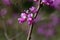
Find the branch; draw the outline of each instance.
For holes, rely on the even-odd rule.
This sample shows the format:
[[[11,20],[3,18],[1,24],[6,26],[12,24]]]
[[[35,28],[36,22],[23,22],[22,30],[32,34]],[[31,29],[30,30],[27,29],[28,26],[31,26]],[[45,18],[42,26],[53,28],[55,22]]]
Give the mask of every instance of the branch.
[[[31,24],[30,27],[28,34],[27,40],[31,40],[31,37],[33,28],[33,24]],[[37,10],[38,10],[36,14],[35,13],[34,18],[36,18],[40,9],[40,4],[41,0],[39,0],[38,3]]]
[[[2,17],[2,21],[4,32],[4,34],[7,40],[11,40],[8,36],[7,34],[6,25],[4,18],[4,16]]]
[[[30,40],[31,38],[31,36],[33,28],[33,24],[31,24],[30,27],[28,34],[27,40]]]

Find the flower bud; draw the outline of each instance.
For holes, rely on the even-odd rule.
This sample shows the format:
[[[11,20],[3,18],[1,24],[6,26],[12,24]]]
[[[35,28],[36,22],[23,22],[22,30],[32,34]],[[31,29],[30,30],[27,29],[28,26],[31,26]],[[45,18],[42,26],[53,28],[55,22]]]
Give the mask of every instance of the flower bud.
[[[21,18],[24,18],[24,20],[27,16],[27,14],[25,13],[21,13]]]
[[[37,9],[33,6],[30,8],[28,9],[33,13],[37,12]]]
[[[19,23],[21,23],[25,22],[25,19],[23,18],[18,18]]]
[[[28,18],[33,17],[33,16],[32,12],[31,14],[28,14]]]
[[[47,5],[49,5],[53,4],[54,0],[42,0],[42,4],[43,3]]]
[[[34,0],[32,1],[37,2],[39,0]]]
[[[33,19],[32,18],[28,18],[27,21],[30,26],[33,22]]]

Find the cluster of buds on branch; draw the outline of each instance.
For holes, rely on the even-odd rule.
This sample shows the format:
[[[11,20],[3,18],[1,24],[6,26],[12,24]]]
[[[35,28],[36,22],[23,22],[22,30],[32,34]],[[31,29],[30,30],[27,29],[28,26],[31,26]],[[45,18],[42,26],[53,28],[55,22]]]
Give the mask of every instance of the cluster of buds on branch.
[[[24,12],[22,12],[20,16],[22,17],[18,18],[19,23],[22,23],[26,21],[26,19],[29,25],[33,23],[35,18],[34,19],[35,15],[37,15],[38,10],[39,12],[39,8],[40,4],[44,5],[43,4],[47,5],[51,5],[54,1],[55,0],[33,0],[33,3],[34,1],[37,5],[37,7],[33,6],[30,6],[32,7],[27,10],[24,10]]]
[[[33,7],[29,8],[29,10],[23,10],[26,12],[21,13],[21,17],[19,18],[18,19],[19,23],[22,23],[26,21],[26,19],[29,25],[33,23],[33,16],[35,12],[37,12],[35,7],[31,6]]]
[[[23,22],[27,21],[30,26],[34,21],[34,15],[37,14],[37,10],[38,11],[36,7],[34,6],[30,6],[32,7],[27,10],[23,10],[25,11],[21,13],[20,18],[18,18],[19,23],[23,23]],[[33,1],[36,2],[36,0]]]
[[[47,5],[49,5],[54,4],[52,3],[56,0],[42,0],[42,4],[43,3]]]

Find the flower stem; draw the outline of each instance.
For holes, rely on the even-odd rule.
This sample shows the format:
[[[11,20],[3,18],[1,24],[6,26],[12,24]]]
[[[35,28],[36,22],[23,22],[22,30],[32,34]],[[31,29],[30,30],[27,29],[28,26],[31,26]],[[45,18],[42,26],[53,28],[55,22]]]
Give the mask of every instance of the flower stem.
[[[31,36],[33,28],[33,24],[31,24],[30,27],[28,34],[27,40],[30,40],[31,38]]]
[[[30,27],[28,34],[27,40],[31,40],[31,37],[33,29],[33,24],[31,24]],[[38,10],[36,14],[35,13],[34,18],[36,18],[41,7],[40,8],[41,3],[40,5],[41,1],[42,0],[39,0],[38,3],[37,10]]]

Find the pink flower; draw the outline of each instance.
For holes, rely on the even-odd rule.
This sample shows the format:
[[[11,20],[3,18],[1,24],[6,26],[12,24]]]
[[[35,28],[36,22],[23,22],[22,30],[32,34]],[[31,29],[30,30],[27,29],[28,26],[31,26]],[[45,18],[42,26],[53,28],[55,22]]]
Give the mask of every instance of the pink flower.
[[[50,6],[55,8],[56,9],[60,10],[60,0],[42,0],[42,4],[43,3],[47,5],[51,5]]]
[[[33,22],[33,18],[27,18],[27,21],[30,26]]]
[[[21,18],[18,18],[19,23],[23,23],[23,22],[27,21],[29,25],[33,23],[33,14],[31,13],[32,14],[21,13]]]
[[[43,3],[47,5],[49,5],[53,4],[54,0],[42,0],[42,4]]]
[[[20,17],[21,15],[21,18],[18,18],[19,23],[21,23],[25,22],[25,19],[27,21],[30,26],[33,22],[33,13],[36,13],[37,12],[36,8],[32,6],[32,7],[28,9],[30,10],[24,10],[25,13],[21,13]]]
[[[25,18],[23,19],[27,18],[27,14],[25,13],[21,13],[21,18]]]
[[[28,9],[33,13],[37,12],[37,9],[33,6],[30,8]]]
[[[60,11],[60,0],[54,0],[53,4],[51,5],[53,6],[57,9],[59,9]]]
[[[37,2],[39,0],[34,0],[32,1]]]
[[[28,14],[28,18],[33,17],[33,16],[32,12],[31,14]]]
[[[19,23],[21,23],[25,22],[27,18],[27,14],[25,13],[21,13],[21,18],[18,18]]]
[[[22,18],[18,18],[19,23],[23,24],[21,23],[25,22],[26,19]]]

